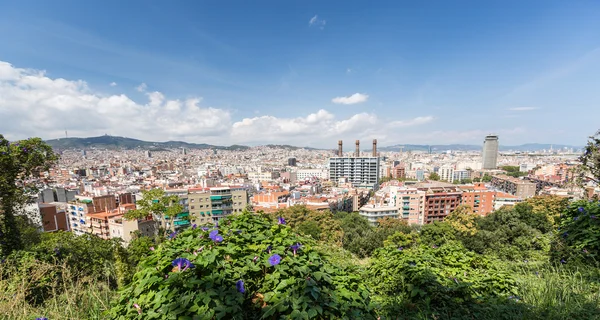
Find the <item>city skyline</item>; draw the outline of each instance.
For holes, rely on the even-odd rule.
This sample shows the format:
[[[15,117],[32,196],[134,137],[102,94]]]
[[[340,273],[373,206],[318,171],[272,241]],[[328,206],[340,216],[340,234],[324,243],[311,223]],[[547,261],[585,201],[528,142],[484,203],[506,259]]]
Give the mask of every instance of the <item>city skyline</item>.
[[[0,49],[0,127],[7,138],[13,140],[36,136],[49,139],[62,137],[66,129],[73,136],[115,135],[155,141],[179,140],[220,145],[242,144],[247,145],[276,144],[334,148],[336,139],[378,140],[383,147],[402,141],[417,144],[480,144],[481,138],[490,133],[499,134],[506,146],[533,142],[584,145],[586,138],[596,132],[598,72],[600,68],[600,44],[592,31],[600,28],[600,4],[589,0],[575,3],[548,1],[446,4],[440,1],[432,5],[401,3],[375,4],[349,2],[342,13],[336,4],[315,2],[291,3],[267,2],[259,4],[236,2],[235,6],[213,3],[150,4],[132,1],[128,8],[113,0],[97,4],[75,1],[61,1],[49,5],[42,1],[19,2],[11,1],[0,3],[0,33],[4,44]],[[111,15],[110,23],[101,17]]]

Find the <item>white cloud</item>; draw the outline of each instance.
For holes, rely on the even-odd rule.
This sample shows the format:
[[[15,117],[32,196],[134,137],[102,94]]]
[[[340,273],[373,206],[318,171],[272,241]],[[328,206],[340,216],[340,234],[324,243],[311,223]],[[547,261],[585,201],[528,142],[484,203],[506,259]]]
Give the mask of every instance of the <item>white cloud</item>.
[[[369,97],[368,95],[359,93],[355,93],[350,96],[344,97],[337,97],[332,99],[332,102],[338,104],[343,104],[347,105],[361,103],[367,101]]]
[[[116,82],[112,82],[109,84],[112,88],[113,87],[117,86],[117,83]]]
[[[417,117],[412,119],[406,120],[404,120],[394,121],[389,124],[389,126],[394,127],[406,127],[420,125],[428,123],[433,121],[435,117],[429,116],[425,116],[423,117]]]
[[[350,68],[347,68],[346,73],[347,74],[349,74],[353,72],[354,71]]]
[[[309,26],[319,27],[321,30],[324,29],[324,28],[326,24],[326,20],[320,19],[319,20],[318,15],[314,15],[309,21]]]
[[[529,111],[541,109],[538,107],[512,107],[514,108],[510,108],[507,110],[514,111]]]
[[[135,88],[138,92],[145,92],[147,88],[147,87],[146,83],[141,83],[140,85]]]
[[[229,110],[202,106],[202,98],[173,99],[158,91],[148,91],[144,84],[138,86],[145,97],[143,102],[135,101],[124,94],[106,95],[94,90],[84,80],[70,80],[48,77],[44,71],[18,68],[0,60],[0,132],[10,139],[19,139],[36,136],[48,139],[64,136],[64,129],[68,130],[69,136],[86,137],[108,134],[153,141],[181,140],[190,142],[228,145],[240,143],[249,144],[260,144],[271,143],[318,147],[335,146],[335,141],[342,139],[350,141],[357,139],[367,140],[377,138],[382,143],[393,141],[408,132],[408,127],[430,122],[433,118],[428,115],[406,120],[390,121],[382,119],[371,113],[361,113],[338,116],[324,109],[294,117],[280,117],[262,114],[263,110],[256,110],[254,117],[233,120]],[[342,103],[355,103],[367,100],[367,95],[357,93],[349,97],[342,97]]]
[[[71,81],[59,78],[55,79],[47,77],[43,71],[21,69],[0,61],[0,127],[5,135],[17,138],[24,138],[32,136],[47,138],[60,137],[66,128],[71,136],[87,137],[106,133],[136,138],[160,141],[175,139],[198,141],[211,137],[227,135],[231,128],[230,113],[226,110],[199,106],[201,98],[191,98],[184,100],[168,99],[160,92],[147,92],[148,103],[137,103],[124,94],[112,95],[105,95],[95,92],[83,80]]]

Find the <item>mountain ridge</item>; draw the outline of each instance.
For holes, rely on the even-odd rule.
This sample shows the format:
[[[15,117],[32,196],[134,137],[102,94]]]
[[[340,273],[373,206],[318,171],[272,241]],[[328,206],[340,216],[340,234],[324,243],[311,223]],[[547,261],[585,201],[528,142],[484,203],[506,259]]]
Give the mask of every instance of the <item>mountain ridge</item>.
[[[46,140],[49,145],[56,149],[85,149],[94,148],[117,149],[171,149],[176,148],[199,149],[236,150],[248,150],[251,146],[240,145],[236,144],[228,146],[222,146],[203,143],[191,143],[183,141],[171,140],[164,142],[155,142],[117,136],[105,135],[103,136],[82,138],[76,137],[54,139]],[[408,144],[396,144],[391,146],[379,147],[378,151],[401,151],[428,151],[430,147],[433,152],[442,152],[447,150],[464,151],[474,151],[481,150],[482,146],[478,145],[462,144],[442,144],[430,145]],[[499,146],[499,151],[534,151],[547,150],[551,147],[555,150],[567,148],[580,149],[583,147],[558,144],[527,143],[527,144],[512,146]],[[295,150],[299,149],[318,150],[335,150],[335,148],[324,148],[300,147],[284,144],[267,144],[263,147],[277,148]],[[368,151],[371,149],[364,149],[363,151]]]

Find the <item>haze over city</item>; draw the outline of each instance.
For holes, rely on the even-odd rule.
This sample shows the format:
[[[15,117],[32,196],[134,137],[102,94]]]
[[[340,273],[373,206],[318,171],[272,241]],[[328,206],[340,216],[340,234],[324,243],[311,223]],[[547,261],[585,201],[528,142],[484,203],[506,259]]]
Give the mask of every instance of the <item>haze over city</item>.
[[[581,146],[594,131],[598,115],[600,52],[596,31],[600,29],[600,4],[596,1],[560,1],[436,2],[435,6],[401,1],[382,3],[348,1],[343,3],[315,1],[208,2],[176,1],[162,3],[106,1],[7,1],[0,3],[0,127],[8,140],[38,136],[49,139],[71,136],[86,137],[108,134],[155,141],[180,140],[197,143],[258,145],[272,143],[329,148],[339,139],[378,139],[381,146],[397,144],[480,144],[487,133],[499,134],[504,145],[538,142]]]

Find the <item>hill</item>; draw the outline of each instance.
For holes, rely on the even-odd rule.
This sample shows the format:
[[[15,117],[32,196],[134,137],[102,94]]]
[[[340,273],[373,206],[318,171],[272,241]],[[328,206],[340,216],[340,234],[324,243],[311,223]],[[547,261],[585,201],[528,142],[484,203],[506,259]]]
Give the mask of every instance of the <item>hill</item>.
[[[233,150],[244,150],[250,148],[247,146],[238,145],[226,146],[219,146],[207,144],[203,144],[189,143],[181,141],[153,142],[124,137],[104,135],[105,136],[82,138],[66,138],[47,140],[46,142],[55,149],[85,149],[92,148],[115,149],[134,149],[138,148],[145,149],[171,149],[176,148],[199,149],[210,149]]]

